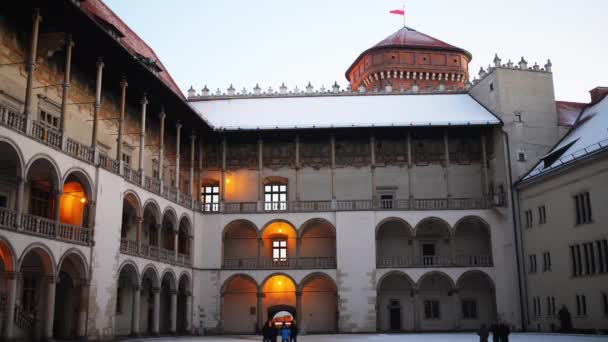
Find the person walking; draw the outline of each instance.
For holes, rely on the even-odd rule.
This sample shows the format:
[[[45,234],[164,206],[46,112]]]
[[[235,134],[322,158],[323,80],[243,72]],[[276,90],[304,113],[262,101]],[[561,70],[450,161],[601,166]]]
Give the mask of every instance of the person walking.
[[[509,340],[510,328],[508,324],[504,322],[500,322],[498,328],[499,328],[499,332],[500,342],[508,342]]]
[[[264,325],[262,329],[262,333],[263,339],[264,342],[276,342],[271,340],[272,334],[273,325],[271,320],[268,320]]]
[[[487,328],[485,324],[482,324],[480,328],[477,332],[479,339],[480,342],[488,342],[489,333],[490,333],[488,328]]]
[[[278,328],[275,321],[273,319],[271,322],[271,326],[270,341],[273,342],[277,342],[277,340],[279,333]]]
[[[282,342],[290,342],[290,331],[289,327],[285,324],[283,324],[281,330],[280,329],[280,333],[282,340]]]
[[[569,333],[572,329],[572,319],[570,314],[566,306],[567,305],[562,305],[558,313],[558,318],[560,321],[560,332],[565,333]]]
[[[298,328],[296,324],[296,320],[293,320],[292,323],[289,328],[290,328],[290,342],[297,342]]]
[[[493,342],[500,342],[500,338],[499,333],[500,333],[499,324],[497,321],[495,321],[491,324],[490,329],[490,330],[492,334],[492,338]]]

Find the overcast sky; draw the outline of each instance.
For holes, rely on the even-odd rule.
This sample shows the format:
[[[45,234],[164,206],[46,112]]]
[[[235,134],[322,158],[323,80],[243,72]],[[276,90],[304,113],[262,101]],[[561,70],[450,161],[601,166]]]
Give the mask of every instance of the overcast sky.
[[[219,88],[224,92],[232,83],[239,92],[245,86],[250,92],[257,82],[264,90],[271,86],[276,90],[283,81],[290,89],[297,84],[301,89],[310,81],[317,89],[322,85],[328,87],[336,81],[344,88],[347,84],[344,73],[359,54],[403,26],[402,17],[389,14],[388,10],[400,8],[404,2],[396,0],[309,0],[303,1],[281,0],[105,0],[107,4],[151,46],[184,92],[192,85],[199,91],[205,84],[212,90]],[[608,86],[608,0],[408,0],[406,4],[406,25],[448,43],[468,50],[474,57],[470,65],[472,79],[482,65],[487,68],[496,53],[506,62],[509,58],[516,63],[522,56],[532,65],[537,61],[542,67],[549,58],[552,62],[556,96],[557,100],[589,101],[588,91],[598,85]]]

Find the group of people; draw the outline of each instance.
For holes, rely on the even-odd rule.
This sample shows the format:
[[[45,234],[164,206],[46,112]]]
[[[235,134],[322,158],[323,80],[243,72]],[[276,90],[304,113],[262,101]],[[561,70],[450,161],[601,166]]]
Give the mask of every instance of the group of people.
[[[479,336],[481,342],[488,342],[489,335],[492,334],[493,342],[508,342],[508,337],[511,331],[510,330],[509,325],[503,322],[494,322],[489,328],[483,323],[481,327],[477,332]]]
[[[277,325],[274,320],[270,319],[264,324],[262,330],[263,342],[280,342],[276,339],[280,336],[282,342],[297,342],[298,329],[295,320],[288,324],[284,323]]]

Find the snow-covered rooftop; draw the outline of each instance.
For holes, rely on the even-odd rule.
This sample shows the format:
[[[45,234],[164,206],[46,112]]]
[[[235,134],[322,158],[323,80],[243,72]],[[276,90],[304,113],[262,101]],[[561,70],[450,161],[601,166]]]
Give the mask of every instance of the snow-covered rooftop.
[[[538,164],[528,173],[521,179],[524,181],[534,178],[566,165],[603,150],[608,150],[608,95],[594,105],[589,106],[582,111],[575,122],[571,130],[556,145],[548,154],[544,156]]]
[[[414,126],[479,125],[492,125],[501,123],[498,118],[467,94],[453,94],[352,95],[324,96],[274,97],[218,99],[203,100],[190,103],[215,129],[235,130],[270,129],[367,127]]]

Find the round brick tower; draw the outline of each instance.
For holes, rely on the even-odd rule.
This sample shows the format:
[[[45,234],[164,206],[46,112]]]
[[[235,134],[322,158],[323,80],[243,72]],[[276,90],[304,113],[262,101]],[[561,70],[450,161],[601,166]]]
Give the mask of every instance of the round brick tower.
[[[361,53],[348,69],[345,74],[350,83],[352,91],[363,90],[362,87],[370,91],[377,90],[383,91],[400,89],[417,91],[440,90],[455,90],[465,88],[469,76],[468,71],[468,64],[472,58],[471,54],[465,50],[451,45],[407,27],[403,27],[374,46]]]

